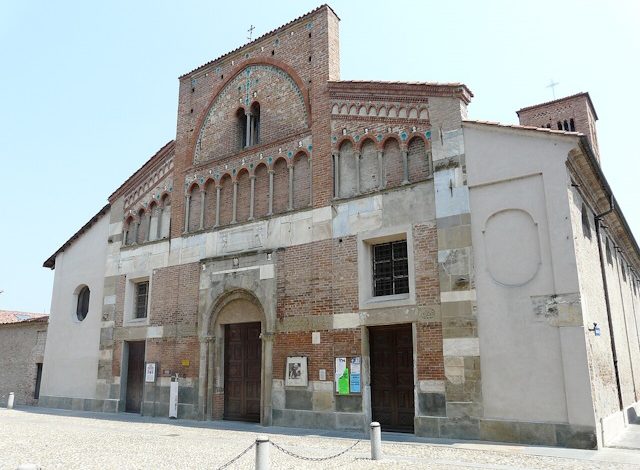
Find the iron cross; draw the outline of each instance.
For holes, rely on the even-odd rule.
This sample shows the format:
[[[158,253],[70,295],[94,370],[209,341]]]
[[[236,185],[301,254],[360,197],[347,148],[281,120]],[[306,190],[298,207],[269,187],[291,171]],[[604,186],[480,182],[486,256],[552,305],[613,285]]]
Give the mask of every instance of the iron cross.
[[[252,24],[248,30],[247,30],[249,34],[247,38],[250,42],[252,39],[252,34],[255,28]]]
[[[555,98],[555,87],[559,84],[558,82],[554,82],[553,79],[550,79],[550,81],[549,85],[545,86],[548,88],[551,88],[553,96],[554,100]]]

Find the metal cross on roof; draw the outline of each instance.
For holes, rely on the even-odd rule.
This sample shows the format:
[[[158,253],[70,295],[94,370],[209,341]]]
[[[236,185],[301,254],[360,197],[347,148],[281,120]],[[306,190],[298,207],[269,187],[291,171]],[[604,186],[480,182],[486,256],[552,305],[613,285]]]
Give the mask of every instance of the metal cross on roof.
[[[548,88],[551,88],[554,100],[556,98],[555,91],[555,87],[560,84],[558,82],[554,82],[553,79],[550,79],[550,81],[549,85],[545,86]]]
[[[252,35],[255,28],[252,24],[248,30],[247,30],[249,34],[248,35],[247,39],[250,41],[252,40]]]

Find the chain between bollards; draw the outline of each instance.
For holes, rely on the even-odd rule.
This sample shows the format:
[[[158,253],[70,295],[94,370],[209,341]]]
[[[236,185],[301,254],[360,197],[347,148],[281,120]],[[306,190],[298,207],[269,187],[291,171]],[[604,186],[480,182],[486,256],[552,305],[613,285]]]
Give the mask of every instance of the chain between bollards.
[[[257,470],[269,470],[270,466],[270,457],[269,452],[270,442],[268,436],[257,436],[255,444],[256,444],[256,448],[255,457],[256,455],[255,468]]]

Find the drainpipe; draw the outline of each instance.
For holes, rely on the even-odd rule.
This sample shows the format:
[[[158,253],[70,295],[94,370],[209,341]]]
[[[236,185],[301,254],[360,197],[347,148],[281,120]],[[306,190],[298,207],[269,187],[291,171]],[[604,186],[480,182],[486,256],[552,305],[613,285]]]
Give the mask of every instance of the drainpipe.
[[[610,302],[606,274],[605,262],[602,247],[600,229],[600,222],[603,217],[614,211],[615,208],[613,195],[610,193],[609,200],[610,208],[606,211],[595,216],[595,228],[599,254],[601,271],[608,322],[611,344],[612,355],[613,359],[619,405],[620,410],[624,410],[621,388],[620,377],[618,365],[618,360],[616,350]]]

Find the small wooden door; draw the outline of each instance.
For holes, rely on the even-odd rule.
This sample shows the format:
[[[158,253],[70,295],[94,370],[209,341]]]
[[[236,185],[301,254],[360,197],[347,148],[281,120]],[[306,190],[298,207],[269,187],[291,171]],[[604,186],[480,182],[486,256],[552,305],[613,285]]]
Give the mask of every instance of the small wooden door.
[[[145,341],[138,341],[136,342],[127,342],[128,350],[128,363],[127,374],[126,393],[125,412],[140,413],[143,391],[144,369]]]
[[[261,375],[261,323],[251,323],[230,324],[225,326],[224,367],[224,419],[232,420],[258,422],[260,421]]]
[[[414,432],[414,384],[412,328],[409,324],[404,325],[377,327],[371,327],[369,331],[370,349],[372,410],[373,420],[380,422],[383,431]]]

